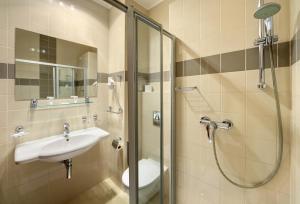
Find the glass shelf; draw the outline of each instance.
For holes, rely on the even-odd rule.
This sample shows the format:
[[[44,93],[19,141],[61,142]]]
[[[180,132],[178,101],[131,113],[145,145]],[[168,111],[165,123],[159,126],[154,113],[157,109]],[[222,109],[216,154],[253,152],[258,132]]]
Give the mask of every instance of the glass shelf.
[[[43,104],[38,104],[37,107],[33,107],[30,109],[35,110],[39,110],[54,109],[65,108],[81,106],[88,105],[94,102],[91,101],[87,102],[83,101],[79,101],[76,103],[72,102],[60,103],[55,103],[51,105],[47,103]]]

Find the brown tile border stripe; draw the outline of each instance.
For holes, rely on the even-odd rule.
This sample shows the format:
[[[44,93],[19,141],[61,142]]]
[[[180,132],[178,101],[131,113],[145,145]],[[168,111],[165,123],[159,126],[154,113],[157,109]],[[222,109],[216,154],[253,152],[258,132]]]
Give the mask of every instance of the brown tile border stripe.
[[[8,64],[8,79],[14,79],[15,77],[15,64]]]
[[[250,48],[248,49],[231,52],[210,56],[177,62],[176,65],[176,76],[178,77],[198,75],[217,73],[233,72],[237,71],[252,70],[258,69],[258,58],[259,54],[258,52],[258,48]],[[274,52],[275,66],[284,67],[290,66],[290,42],[284,42],[273,45]],[[269,50],[266,47],[265,52],[265,63],[267,68],[270,68]],[[199,69],[199,64],[200,66],[200,72]]]
[[[280,43],[278,46],[278,51],[277,49],[278,55],[277,55],[278,57],[278,65],[276,66],[281,67],[286,67],[286,65],[290,65],[290,42],[283,42],[285,43]]]
[[[198,59],[193,59],[180,62],[177,62],[176,65],[176,76],[188,76],[199,75],[200,73],[200,58],[196,58]]]
[[[138,79],[140,80],[144,80],[146,82],[160,82],[160,72],[157,72],[153,73],[138,73]],[[170,72],[168,71],[164,71],[163,74],[163,81],[170,81]]]
[[[148,76],[149,76],[148,79],[149,82],[160,82],[160,72],[155,72],[157,73],[149,73]],[[168,71],[164,71],[163,74],[163,81],[170,81],[170,72]]]
[[[121,82],[129,80],[127,78],[127,71],[118,71],[120,72],[109,73],[111,74],[105,73],[97,73],[98,83],[107,83],[108,81],[108,77],[114,77],[114,79],[118,82],[122,81]]]
[[[1,63],[0,64],[0,79],[7,79],[8,77],[8,73],[7,75],[8,70],[7,66],[8,68],[7,64]]]
[[[126,81],[127,81],[127,71],[118,71],[120,72],[116,72],[108,74],[108,77],[114,77],[114,78],[117,82]]]
[[[184,61],[176,62],[176,77],[190,76],[217,73],[231,72],[247,70],[253,70],[258,69],[258,48],[248,48],[250,49],[236,51],[232,52],[192,59]],[[274,45],[274,51],[275,65],[279,67],[285,67],[295,63],[300,60],[300,29],[295,35],[290,42],[284,42]],[[0,79],[15,79],[15,65],[13,64],[0,63]],[[97,73],[97,79],[98,83],[107,83],[110,76],[121,76],[121,81],[127,81],[127,71],[119,71],[121,72],[109,73],[111,74],[103,73]],[[139,77],[151,82],[159,81],[159,73],[144,74],[140,75]],[[268,49],[265,49],[266,68],[270,68],[270,61],[268,52]],[[169,72],[165,70],[164,75],[164,81],[169,81]]]
[[[15,85],[30,86],[39,86],[40,82],[40,80],[38,79],[32,79],[20,78],[16,78],[15,81]]]
[[[238,51],[221,54],[221,72],[227,72],[244,71],[245,69],[245,50],[240,50],[242,51]]]
[[[14,79],[15,77],[15,66],[14,64],[0,63],[0,79]]]
[[[219,55],[212,55],[214,56],[210,56],[204,57],[200,59],[201,63],[201,74],[206,74],[219,73],[221,68],[221,56]]]

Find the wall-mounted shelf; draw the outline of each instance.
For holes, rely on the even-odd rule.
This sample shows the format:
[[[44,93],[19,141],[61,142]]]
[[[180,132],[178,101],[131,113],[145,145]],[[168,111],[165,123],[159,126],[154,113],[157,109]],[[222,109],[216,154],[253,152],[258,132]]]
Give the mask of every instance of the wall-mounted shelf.
[[[107,112],[115,114],[122,114],[123,112],[123,110],[120,106],[119,109],[116,111],[114,111],[112,107],[113,106],[109,106]]]
[[[52,109],[67,108],[71,107],[82,106],[87,105],[93,103],[92,101],[87,102],[85,101],[81,101],[76,103],[72,102],[68,102],[56,103],[51,104],[51,105],[47,103],[48,104],[37,104],[37,106],[35,107],[31,107],[32,110],[41,110]]]
[[[60,64],[52,63],[37,61],[32,60],[20,59],[16,59],[16,62],[18,62],[32,64],[39,65],[43,65],[55,67],[67,68],[78,69],[87,69],[84,67],[74,66],[70,65]]]
[[[186,92],[190,92],[198,89],[197,88],[196,86],[193,87],[176,87],[175,90],[177,92],[185,93]]]

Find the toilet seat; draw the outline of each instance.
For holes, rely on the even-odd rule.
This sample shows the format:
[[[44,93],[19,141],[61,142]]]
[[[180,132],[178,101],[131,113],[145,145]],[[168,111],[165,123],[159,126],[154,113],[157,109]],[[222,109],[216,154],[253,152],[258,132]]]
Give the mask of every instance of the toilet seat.
[[[138,162],[139,168],[139,189],[142,189],[150,185],[151,184],[160,177],[160,163],[151,159],[143,159]],[[129,168],[127,168],[123,174],[122,177],[122,181],[125,186],[129,188]]]

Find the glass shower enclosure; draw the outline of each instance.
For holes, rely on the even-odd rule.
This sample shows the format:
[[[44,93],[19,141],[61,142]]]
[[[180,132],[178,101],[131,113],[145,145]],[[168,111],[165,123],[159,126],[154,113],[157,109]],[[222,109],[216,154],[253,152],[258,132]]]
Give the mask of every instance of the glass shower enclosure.
[[[174,96],[174,56],[175,40],[173,36],[164,30],[160,24],[151,19],[146,17],[137,11],[130,7],[128,9],[127,28],[128,86],[128,105],[129,121],[128,125],[129,143],[130,193],[130,203],[174,203],[174,186],[175,182],[174,169],[174,149],[175,145],[174,134],[174,110],[175,105]],[[151,185],[146,179],[152,180]]]
[[[129,144],[128,148],[129,166],[129,199],[131,204],[157,203],[171,204],[175,204],[175,129],[174,131],[175,120],[175,37],[164,29],[159,23],[137,11],[133,6],[128,6],[116,0],[103,0],[126,13],[126,52],[128,76],[128,139]]]

